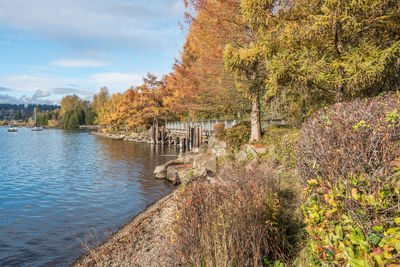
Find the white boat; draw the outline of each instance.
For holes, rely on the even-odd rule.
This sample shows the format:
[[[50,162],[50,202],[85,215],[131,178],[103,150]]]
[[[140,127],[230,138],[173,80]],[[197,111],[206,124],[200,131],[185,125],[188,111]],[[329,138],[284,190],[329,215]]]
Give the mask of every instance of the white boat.
[[[17,132],[17,128],[15,127],[9,127],[8,130],[8,132]]]
[[[41,131],[44,129],[41,127],[37,126],[36,121],[36,106],[34,109],[34,128],[33,126],[32,131]]]
[[[36,126],[32,128],[32,131],[41,131],[44,129],[41,127],[36,127]]]

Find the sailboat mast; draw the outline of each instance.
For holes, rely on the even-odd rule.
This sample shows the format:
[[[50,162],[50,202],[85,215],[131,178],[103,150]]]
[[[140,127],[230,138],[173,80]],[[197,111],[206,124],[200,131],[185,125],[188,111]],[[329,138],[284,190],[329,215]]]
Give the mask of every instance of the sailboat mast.
[[[36,107],[34,107],[34,125],[36,128]]]

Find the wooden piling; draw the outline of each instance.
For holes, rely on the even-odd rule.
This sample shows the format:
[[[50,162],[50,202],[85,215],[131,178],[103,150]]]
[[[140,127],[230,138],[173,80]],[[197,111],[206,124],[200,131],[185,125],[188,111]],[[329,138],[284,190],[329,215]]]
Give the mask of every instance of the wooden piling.
[[[155,126],[155,139],[157,145],[159,142],[160,136],[158,124],[158,120],[157,119]]]
[[[165,136],[165,126],[162,126],[161,129],[161,144],[163,145],[164,144]]]
[[[198,143],[199,141],[198,146],[201,147],[203,143],[202,140],[202,126],[199,126],[198,129]]]
[[[189,141],[190,145],[190,148],[192,148],[194,144],[194,138],[193,140],[194,132],[194,128],[190,128],[190,143]]]
[[[190,131],[191,133],[190,127],[188,124],[186,127],[185,141],[186,149],[188,152],[190,149]]]
[[[154,127],[153,125],[150,129],[150,135],[151,143],[154,144],[155,144],[155,132]]]

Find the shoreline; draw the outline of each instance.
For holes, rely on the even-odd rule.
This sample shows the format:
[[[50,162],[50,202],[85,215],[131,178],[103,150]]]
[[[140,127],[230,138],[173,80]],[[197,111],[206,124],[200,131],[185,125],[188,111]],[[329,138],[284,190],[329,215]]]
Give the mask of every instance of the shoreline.
[[[175,188],[168,194],[150,204],[111,234],[105,240],[77,258],[69,265],[70,267],[91,266],[128,266],[165,266],[172,265],[165,256],[167,255],[167,248],[170,247],[170,242],[165,233],[172,225],[175,217],[176,207],[175,198],[179,190],[180,186],[175,186]],[[96,132],[90,132],[89,134],[116,140],[120,140],[141,143],[149,143],[126,138],[128,136],[121,134],[108,134]]]
[[[71,267],[88,266],[168,266],[168,259],[166,258],[168,246],[170,242],[166,233],[172,225],[175,217],[176,207],[175,198],[179,190],[179,185],[170,193],[158,200],[150,204],[142,211],[136,215],[108,237],[101,243],[79,257],[69,265]]]

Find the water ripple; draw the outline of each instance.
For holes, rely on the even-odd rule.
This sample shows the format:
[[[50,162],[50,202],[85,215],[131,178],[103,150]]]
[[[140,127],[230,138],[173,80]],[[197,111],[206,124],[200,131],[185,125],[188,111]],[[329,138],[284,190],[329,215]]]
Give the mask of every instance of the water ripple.
[[[149,204],[169,192],[172,188],[168,183],[151,178],[154,167],[174,157],[164,156],[147,145],[130,143],[93,136],[77,131],[47,130],[40,132],[33,132],[29,129],[19,128],[18,133],[8,133],[6,128],[0,128],[0,266],[68,266],[82,251],[78,239],[84,239],[90,230],[100,233],[110,229],[115,230],[133,216],[142,210]],[[173,155],[178,152],[164,147],[164,154]]]

